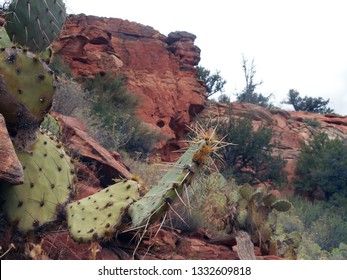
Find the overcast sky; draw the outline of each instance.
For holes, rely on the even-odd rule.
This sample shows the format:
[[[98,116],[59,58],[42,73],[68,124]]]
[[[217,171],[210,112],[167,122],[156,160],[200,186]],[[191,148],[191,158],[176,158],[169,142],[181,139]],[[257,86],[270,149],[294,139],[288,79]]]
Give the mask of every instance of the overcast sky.
[[[259,87],[258,92],[265,94],[273,93],[274,97],[273,102],[277,105],[290,109],[292,108],[280,104],[291,88],[298,90],[302,96],[322,97],[326,99],[330,98],[329,107],[333,108],[338,114],[347,115],[347,39],[346,32],[347,26],[346,1],[342,0],[313,1],[307,0],[216,0],[212,1],[180,0],[169,1],[159,0],[125,0],[121,1],[105,0],[90,1],[72,0],[65,0],[69,13],[83,13],[91,15],[120,18],[151,26],[166,36],[173,31],[189,31],[197,36],[195,43],[202,50],[200,65],[212,71],[221,70],[221,75],[227,82],[224,93],[230,95],[231,99],[235,99],[234,92],[241,91],[244,86],[244,79],[241,65],[242,55],[250,60],[254,59],[257,72],[255,78],[256,82],[262,80],[263,84]]]

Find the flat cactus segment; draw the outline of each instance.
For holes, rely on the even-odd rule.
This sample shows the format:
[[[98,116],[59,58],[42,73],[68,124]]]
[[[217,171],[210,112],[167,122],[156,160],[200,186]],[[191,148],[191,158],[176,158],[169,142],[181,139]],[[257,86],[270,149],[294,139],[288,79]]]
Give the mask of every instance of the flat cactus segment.
[[[30,52],[15,48],[0,49],[0,113],[4,115],[7,124],[9,128],[14,127],[28,127],[39,124],[43,119],[44,115],[48,112],[51,107],[53,96],[55,92],[55,82],[51,70],[36,56]]]
[[[170,171],[166,173],[156,186],[155,186],[143,197],[138,201],[131,205],[128,211],[132,221],[132,224],[134,228],[143,226],[150,222],[154,221],[162,215],[167,209],[169,204],[182,192],[184,185],[189,185],[191,181],[203,164],[201,154],[205,160],[206,155],[203,152],[209,144],[206,141],[202,140],[201,141],[190,147],[173,166]]]
[[[5,27],[8,34],[13,43],[17,43],[20,45],[29,47],[32,51],[41,52],[45,50],[59,35],[64,25],[66,18],[66,7],[62,0],[13,0],[9,7],[5,17],[6,21]]]
[[[75,241],[82,242],[86,242],[100,239],[110,237],[113,233],[117,231],[122,224],[122,218],[125,214],[130,204],[139,199],[139,184],[137,181],[130,180],[112,185],[93,195],[67,205],[67,218],[70,234]]]
[[[8,219],[12,223],[17,224],[19,230],[24,231],[32,230],[49,222],[54,221],[62,208],[69,200],[74,190],[73,184],[74,180],[74,170],[69,158],[66,154],[63,148],[59,147],[56,142],[46,135],[40,133],[37,137],[37,141],[32,145],[29,152],[16,152],[24,170],[24,183],[16,186],[6,184],[0,188],[0,197],[4,200],[3,209]]]
[[[7,34],[4,28],[0,28],[0,48],[2,48],[11,47],[13,44]]]
[[[287,200],[278,200],[272,204],[271,207],[272,208],[278,210],[276,211],[284,212],[289,211],[292,206],[292,204]]]

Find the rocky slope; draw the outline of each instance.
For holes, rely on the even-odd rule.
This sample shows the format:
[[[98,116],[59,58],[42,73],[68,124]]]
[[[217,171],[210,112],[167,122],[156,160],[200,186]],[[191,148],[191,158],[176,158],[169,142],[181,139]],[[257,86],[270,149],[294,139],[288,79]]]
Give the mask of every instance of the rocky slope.
[[[161,152],[163,159],[170,160],[171,152],[183,146],[179,141],[187,130],[187,126],[195,115],[204,108],[205,97],[205,88],[196,78],[194,66],[198,65],[200,58],[200,49],[194,45],[195,35],[185,32],[173,32],[166,37],[151,27],[136,23],[114,18],[102,18],[91,16],[79,15],[69,17],[64,30],[59,39],[54,45],[55,53],[61,55],[68,63],[72,69],[74,75],[78,77],[92,77],[96,74],[109,72],[122,74],[126,77],[128,88],[141,99],[138,111],[139,118],[161,132],[166,138],[157,147]]]
[[[289,184],[294,175],[297,161],[297,157],[301,149],[301,142],[307,142],[315,134],[320,131],[328,134],[330,138],[334,138],[338,137],[342,139],[347,139],[347,116],[341,116],[333,114],[322,115],[306,112],[300,112],[286,111],[279,109],[273,109],[269,110],[257,105],[244,103],[238,103],[224,104],[212,102],[207,102],[204,110],[199,115],[199,119],[203,121],[207,121],[211,119],[217,120],[218,119],[222,120],[227,118],[231,109],[232,116],[245,117],[252,119],[255,129],[262,125],[272,128],[275,132],[275,138],[272,140],[278,143],[277,148],[275,152],[279,153],[287,162],[286,167],[286,171],[288,174]]]

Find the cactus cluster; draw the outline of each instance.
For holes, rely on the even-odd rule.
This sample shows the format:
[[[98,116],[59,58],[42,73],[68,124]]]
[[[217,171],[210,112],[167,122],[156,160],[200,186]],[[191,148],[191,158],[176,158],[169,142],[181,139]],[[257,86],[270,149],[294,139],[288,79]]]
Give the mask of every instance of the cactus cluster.
[[[66,7],[62,0],[13,0],[8,9],[5,16],[6,22],[5,27],[8,34],[13,43],[16,43],[22,46],[30,47],[29,49],[35,52],[42,52],[57,38],[61,31],[65,22],[67,16],[66,13]]]
[[[279,199],[271,193],[267,193],[263,188],[255,188],[247,184],[233,190],[230,195],[230,203],[236,206],[236,210],[234,214],[235,218],[234,225],[235,223],[235,229],[239,230],[243,230],[249,233],[254,243],[259,244],[260,248],[266,246],[267,250],[270,243],[276,239],[275,234],[277,219],[277,214],[274,210],[282,212],[288,211],[292,205],[288,200],[283,199]]]
[[[74,191],[75,170],[70,158],[65,152],[61,145],[49,136],[43,133],[39,133],[36,142],[30,147],[28,151],[17,151],[17,155],[23,167],[25,176],[23,185],[11,185],[4,183],[0,189],[0,196],[4,202],[3,209],[9,221],[17,225],[19,230],[24,231],[34,230],[49,222],[54,221],[64,209],[65,205],[70,199]]]

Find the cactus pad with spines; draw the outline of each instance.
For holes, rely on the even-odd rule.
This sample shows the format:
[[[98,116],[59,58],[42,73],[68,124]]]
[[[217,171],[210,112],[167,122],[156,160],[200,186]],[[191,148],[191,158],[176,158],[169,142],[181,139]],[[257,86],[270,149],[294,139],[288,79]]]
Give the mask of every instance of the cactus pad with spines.
[[[122,226],[124,226],[122,219],[124,215],[126,215],[129,205],[139,199],[139,185],[138,181],[128,180],[108,187],[93,195],[74,202],[67,205],[67,218],[70,234],[75,241],[82,242],[94,241],[96,240],[110,237]]]
[[[6,21],[5,27],[8,34],[13,43],[17,43],[20,45],[28,47],[31,51],[38,52],[42,52],[58,37],[62,29],[66,19],[66,8],[64,2],[61,0],[13,0],[9,7],[5,17]]]
[[[7,217],[10,222],[17,225],[19,230],[24,231],[33,230],[47,223],[55,220],[60,212],[71,197],[74,191],[74,168],[63,148],[48,136],[44,134],[39,133],[36,142],[30,147],[30,151],[26,152],[17,152],[17,155],[23,167],[24,173],[24,183],[16,186],[6,184],[0,187],[0,197],[4,200],[3,209]]]
[[[148,193],[138,201],[132,205],[130,207],[128,212],[131,218],[133,227],[135,228],[147,225],[149,223],[154,221],[163,215],[168,210],[169,206],[182,192],[185,185],[189,185],[193,179],[202,167],[207,159],[208,159],[209,153],[213,151],[212,144],[205,140],[201,140],[189,148],[174,165],[169,172],[167,172],[157,185],[150,189]]]
[[[51,107],[53,96],[55,92],[55,81],[51,71],[45,63],[41,62],[37,56],[27,51],[16,48],[6,48],[0,50],[0,113],[5,117],[6,123],[10,131],[24,128],[28,128],[36,126],[38,128],[45,115]]]

